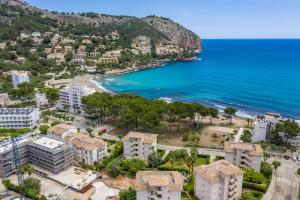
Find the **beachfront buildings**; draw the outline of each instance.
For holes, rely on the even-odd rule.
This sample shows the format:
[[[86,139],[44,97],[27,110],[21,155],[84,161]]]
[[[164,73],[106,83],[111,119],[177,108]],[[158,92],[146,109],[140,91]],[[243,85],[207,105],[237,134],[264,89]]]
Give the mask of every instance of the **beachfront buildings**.
[[[195,173],[195,179],[194,188],[195,196],[200,200],[236,200],[240,199],[242,191],[243,173],[241,169],[235,166],[229,162],[224,160],[221,160],[214,163],[207,165],[200,166],[194,169]]]
[[[40,111],[36,108],[0,108],[0,128],[9,128],[13,129],[32,128],[38,125],[40,116]]]
[[[267,113],[264,115],[260,115],[256,117],[254,123],[254,127],[252,135],[252,142],[257,142],[264,141],[269,138],[269,135],[271,131],[279,121],[280,121],[281,117],[279,114],[273,113]]]
[[[84,85],[80,85],[72,84],[73,85],[68,85],[59,91],[60,107],[66,109],[70,112],[82,112],[83,108],[82,101],[81,103],[81,99],[83,96],[87,96],[97,91],[93,88],[88,87]]]
[[[50,137],[57,139],[62,139],[77,132],[77,128],[73,125],[62,123],[63,124],[58,124],[49,128],[47,132],[47,135]]]
[[[56,174],[63,170],[68,168],[73,165],[74,161],[74,157],[72,145],[66,142],[61,140],[57,140],[49,137],[44,136],[34,140],[30,141],[27,146],[29,159],[30,163],[31,163],[35,166],[40,167],[46,170]]]
[[[107,143],[105,142],[101,139],[93,137],[91,137],[85,134],[81,133],[77,133],[65,137],[64,139],[72,144],[74,149],[75,160],[79,162],[80,163],[84,163],[89,165],[93,165],[95,163],[93,162],[98,162],[102,160],[106,156],[107,152]]]
[[[15,143],[19,154],[20,164],[31,163],[53,173],[57,173],[62,170],[70,166],[74,163],[74,157],[73,152],[72,145],[66,142],[59,140],[54,139],[44,136],[40,136],[37,134],[30,133],[23,135],[12,139],[12,138],[5,140],[0,143],[0,177],[3,178],[7,177],[15,173],[15,163],[13,149],[13,139]]]
[[[261,163],[263,154],[263,150],[261,146],[257,144],[246,143],[232,142],[225,142],[224,146],[225,154],[225,160],[226,160],[239,167],[249,167],[255,169],[256,171],[260,171]]]
[[[29,82],[30,81],[29,78],[28,72],[24,71],[13,71],[11,72],[12,78],[12,82],[15,90],[16,88],[17,90],[18,85],[25,82]]]
[[[123,143],[124,153],[124,157],[128,159],[134,158],[138,158],[142,160],[147,161],[149,156],[151,153],[156,151],[157,141],[157,136],[156,134],[152,134],[139,132],[130,132],[122,139]]]
[[[181,193],[183,190],[183,178],[181,174],[177,172],[173,171],[139,171],[136,176],[136,182],[135,186],[136,192],[136,199],[139,200],[160,200],[158,199],[165,200],[181,200]]]

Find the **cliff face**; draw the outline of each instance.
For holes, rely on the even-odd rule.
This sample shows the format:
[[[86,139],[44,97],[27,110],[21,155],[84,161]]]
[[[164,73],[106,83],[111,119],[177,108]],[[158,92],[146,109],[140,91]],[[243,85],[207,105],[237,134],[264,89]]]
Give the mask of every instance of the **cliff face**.
[[[142,19],[157,30],[163,33],[167,36],[168,36],[172,43],[177,44],[181,47],[191,49],[195,49],[195,51],[200,52],[201,52],[201,42],[200,37],[191,31],[185,28],[179,24],[169,19],[155,16],[150,16]]]
[[[201,42],[200,37],[191,31],[185,28],[179,24],[169,19],[161,17],[151,16],[140,19],[135,17],[127,16],[116,16],[100,14],[94,14],[92,17],[88,16],[84,16],[76,14],[64,14],[55,12],[51,12],[34,7],[22,0],[0,0],[0,4],[8,4],[14,6],[18,6],[22,8],[27,10],[41,13],[41,16],[48,17],[56,20],[61,23],[66,24],[88,24],[92,25],[96,27],[102,27],[103,25],[114,26],[122,35],[122,31],[130,33],[131,29],[135,29],[135,36],[139,35],[145,35],[150,37],[154,34],[156,39],[152,38],[155,42],[159,41],[171,43],[180,47],[194,50],[197,52],[201,52]],[[140,30],[140,34],[138,32],[136,29]]]

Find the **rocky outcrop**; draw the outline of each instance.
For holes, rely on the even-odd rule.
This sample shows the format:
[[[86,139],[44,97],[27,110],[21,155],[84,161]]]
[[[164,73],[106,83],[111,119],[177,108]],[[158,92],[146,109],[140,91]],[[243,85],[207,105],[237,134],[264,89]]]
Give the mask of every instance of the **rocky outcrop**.
[[[153,16],[149,16],[142,19],[157,30],[163,33],[167,36],[169,37],[173,44],[176,44],[184,48],[193,49],[198,52],[201,52],[201,42],[200,37],[191,31],[185,28],[179,24],[169,19],[161,17]]]

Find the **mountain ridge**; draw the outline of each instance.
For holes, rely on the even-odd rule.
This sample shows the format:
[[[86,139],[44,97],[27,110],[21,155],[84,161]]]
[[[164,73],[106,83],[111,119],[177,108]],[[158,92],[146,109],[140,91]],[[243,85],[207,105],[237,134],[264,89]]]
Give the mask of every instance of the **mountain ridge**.
[[[52,12],[35,7],[31,5],[25,1],[21,0],[0,0],[0,4],[4,4],[21,7],[23,9],[27,9],[33,12],[39,12],[44,17],[48,17],[57,20],[58,23],[69,25],[74,25],[83,24],[91,26],[100,27],[100,25],[110,26],[114,25],[120,27],[119,29],[123,30],[124,32],[133,27],[137,29],[141,26],[141,35],[145,34],[149,34],[153,40],[157,43],[171,43],[177,45],[182,48],[191,49],[197,52],[201,52],[201,40],[198,35],[179,24],[167,18],[155,16],[154,15],[141,18],[136,17],[132,16],[121,16],[92,13],[93,12],[87,13],[75,14]],[[147,32],[152,32],[155,36],[154,38],[151,34]],[[138,29],[135,34],[137,36],[139,31]]]

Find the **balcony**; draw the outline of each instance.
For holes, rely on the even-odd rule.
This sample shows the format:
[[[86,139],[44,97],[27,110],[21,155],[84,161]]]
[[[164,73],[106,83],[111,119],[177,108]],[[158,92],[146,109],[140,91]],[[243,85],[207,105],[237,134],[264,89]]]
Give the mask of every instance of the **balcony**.
[[[234,176],[233,178],[230,178],[229,183],[230,184],[234,184],[237,180]]]
[[[237,185],[235,184],[231,185],[229,185],[229,192],[230,192],[234,191],[237,187]]]
[[[235,197],[233,196],[237,193],[234,191],[232,191],[228,193],[228,198],[230,198]]]

